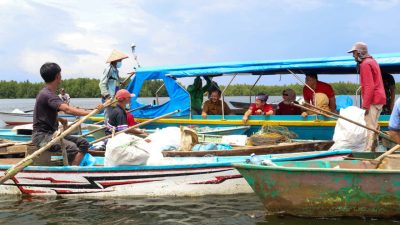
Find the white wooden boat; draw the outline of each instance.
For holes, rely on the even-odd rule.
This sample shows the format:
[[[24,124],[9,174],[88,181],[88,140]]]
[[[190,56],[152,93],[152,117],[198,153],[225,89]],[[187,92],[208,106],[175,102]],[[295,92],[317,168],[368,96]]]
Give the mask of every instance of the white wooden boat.
[[[32,124],[33,122],[33,113],[25,113],[17,112],[19,113],[11,112],[0,112],[0,120],[4,121],[7,125],[15,126],[16,125]],[[71,122],[75,120],[76,118],[75,116],[63,114],[59,114],[59,117],[64,118]]]
[[[229,157],[207,157],[197,158],[187,157],[165,158],[170,165],[152,166],[148,165],[142,166],[123,166],[107,167],[103,166],[102,158],[96,158],[99,164],[89,167],[67,166],[30,166],[26,168],[4,184],[0,186],[0,194],[22,195],[20,194],[71,197],[97,197],[102,198],[120,196],[188,196],[219,195],[245,193],[249,193],[253,191],[236,169],[232,168],[232,163],[249,161],[250,156],[233,156]],[[266,155],[258,157],[265,159],[270,159],[272,161],[305,160],[327,158],[341,159],[350,154],[352,150],[335,150],[335,151]],[[0,173],[4,173],[12,165],[0,165]],[[12,163],[12,159],[4,159],[10,163]]]

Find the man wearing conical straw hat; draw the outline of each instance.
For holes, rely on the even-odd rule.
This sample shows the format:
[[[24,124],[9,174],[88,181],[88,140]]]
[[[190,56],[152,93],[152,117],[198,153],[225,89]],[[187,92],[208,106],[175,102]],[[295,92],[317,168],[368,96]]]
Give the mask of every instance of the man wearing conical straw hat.
[[[107,65],[100,80],[99,87],[100,87],[101,93],[103,100],[114,97],[116,92],[117,86],[120,82],[120,80],[118,68],[120,68],[122,64],[122,60],[127,58],[129,57],[125,54],[119,51],[114,49],[109,57],[106,61]]]

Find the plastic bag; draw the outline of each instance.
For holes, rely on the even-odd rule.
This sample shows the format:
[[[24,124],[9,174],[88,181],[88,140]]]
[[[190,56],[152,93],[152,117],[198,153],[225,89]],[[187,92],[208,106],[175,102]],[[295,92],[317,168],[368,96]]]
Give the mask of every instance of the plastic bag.
[[[351,149],[354,151],[365,151],[365,147],[367,139],[367,130],[364,128],[344,120],[343,119],[339,119],[336,124],[333,138],[334,144],[330,149],[332,150],[337,149]],[[350,106],[340,110],[340,115],[364,125],[366,124],[364,118],[365,110],[359,108],[354,106]]]
[[[105,166],[132,165],[142,165],[146,163],[150,155],[148,151],[146,150],[148,146],[146,144],[143,139],[129,134],[122,133],[114,137],[109,139],[107,143],[106,148],[104,163]]]

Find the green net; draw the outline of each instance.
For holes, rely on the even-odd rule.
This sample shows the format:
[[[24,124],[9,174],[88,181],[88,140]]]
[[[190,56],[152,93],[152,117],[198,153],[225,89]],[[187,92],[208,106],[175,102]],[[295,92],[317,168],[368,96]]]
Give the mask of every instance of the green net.
[[[269,145],[276,144],[284,142],[291,142],[291,139],[297,138],[297,134],[291,131],[289,131],[287,127],[279,126],[275,126],[265,125],[267,126],[262,126],[262,128],[256,133],[251,136],[248,140],[248,144],[251,145],[255,146],[262,145]]]

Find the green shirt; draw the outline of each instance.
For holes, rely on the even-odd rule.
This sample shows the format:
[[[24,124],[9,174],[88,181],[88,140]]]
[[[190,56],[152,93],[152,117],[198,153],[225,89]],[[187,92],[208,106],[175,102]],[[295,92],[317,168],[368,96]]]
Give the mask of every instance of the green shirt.
[[[188,86],[187,91],[189,92],[191,99],[191,108],[195,109],[196,110],[201,111],[203,100],[204,93],[208,90],[211,84],[211,81],[207,78],[205,78],[205,79],[207,83],[204,87],[201,87],[202,84],[201,79],[200,77],[196,77],[193,84]]]

